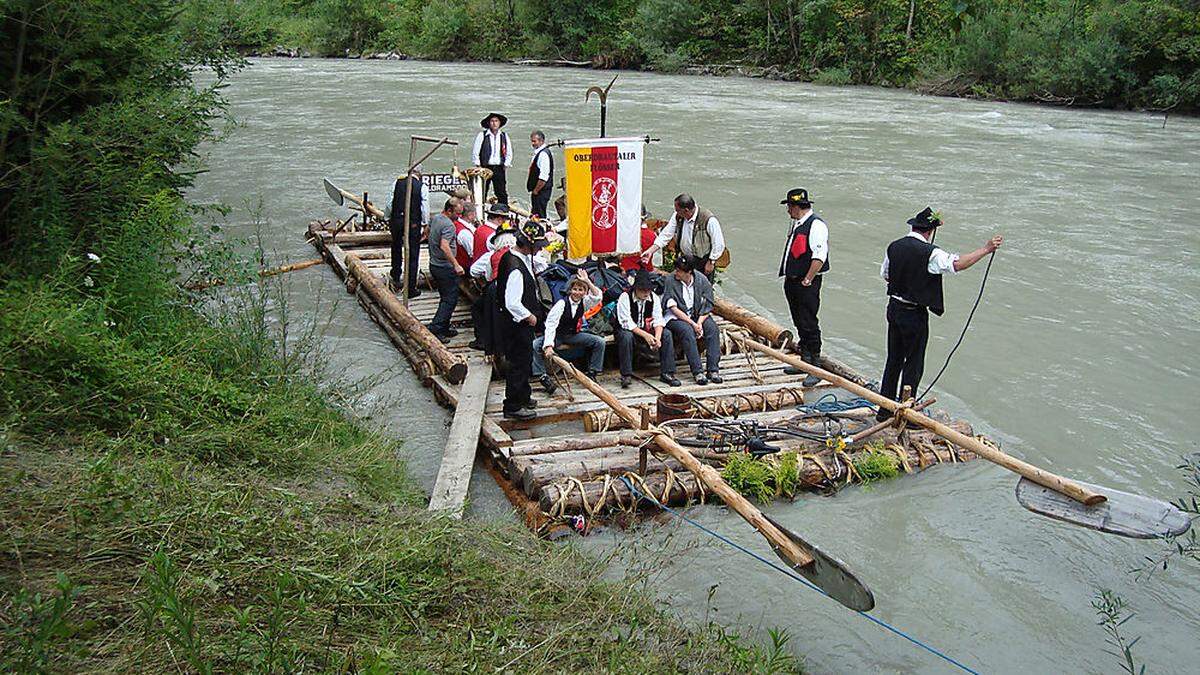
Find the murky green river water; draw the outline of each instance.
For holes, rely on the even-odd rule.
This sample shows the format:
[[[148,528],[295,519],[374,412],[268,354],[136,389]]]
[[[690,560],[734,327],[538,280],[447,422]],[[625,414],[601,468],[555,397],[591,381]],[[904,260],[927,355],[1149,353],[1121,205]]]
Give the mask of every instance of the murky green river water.
[[[942,404],[1029,461],[1084,480],[1163,497],[1179,496],[1184,488],[1173,468],[1182,453],[1195,452],[1200,371],[1200,120],[1125,113],[1068,110],[923,97],[900,91],[824,87],[743,79],[622,73],[609,100],[610,135],[648,133],[663,140],[647,151],[645,194],[651,212],[664,215],[674,194],[687,190],[720,216],[736,258],[722,292],[787,324],[786,306],[774,272],[786,222],[778,202],[788,187],[806,186],[830,225],[833,269],[826,278],[821,316],[829,353],[878,378],[884,351],[884,293],[877,269],[884,248],[911,214],[930,203],[947,218],[937,243],[954,251],[975,248],[993,231],[1006,235],[970,333],[935,391]],[[1143,637],[1136,650],[1159,672],[1195,672],[1200,655],[1200,568],[1184,565],[1138,583],[1126,570],[1160,547],[1076,529],[1025,512],[1012,497],[1015,477],[982,461],[863,489],[772,506],[772,514],[849,564],[877,595],[877,614],[974,666],[989,672],[1114,672],[1089,601],[1100,587],[1120,591],[1138,611],[1126,632]],[[504,110],[519,150],[511,190],[523,181],[527,131],[539,126],[550,139],[594,136],[599,121],[595,102],[583,103],[584,90],[610,76],[584,71],[415,62],[263,60],[236,76],[228,93],[239,128],[209,152],[209,167],[191,196],[232,205],[227,231],[237,237],[254,234],[252,206],[262,200],[264,245],[282,262],[312,257],[302,235],[309,219],[340,215],[320,187],[326,175],[350,189],[382,197],[407,156],[408,134],[449,135],[469,146],[484,111]],[[839,606],[691,530],[668,525],[575,541],[599,553],[626,552],[619,565],[652,566],[664,603],[693,620],[715,619],[761,637],[774,626],[790,629],[793,647],[817,672],[940,672],[947,666]],[[332,319],[324,340],[334,367],[351,378],[385,374],[372,393],[378,420],[406,439],[412,471],[431,487],[450,419],[408,372],[407,365],[325,268],[314,268],[289,278],[292,317]],[[977,291],[983,265],[947,281],[947,315],[933,321],[926,382],[955,340]],[[767,549],[739,518],[718,508],[695,510],[698,520],[759,551]],[[474,517],[503,517],[507,505],[488,476],[476,471],[471,506]],[[430,167],[446,171],[453,156],[447,151]]]

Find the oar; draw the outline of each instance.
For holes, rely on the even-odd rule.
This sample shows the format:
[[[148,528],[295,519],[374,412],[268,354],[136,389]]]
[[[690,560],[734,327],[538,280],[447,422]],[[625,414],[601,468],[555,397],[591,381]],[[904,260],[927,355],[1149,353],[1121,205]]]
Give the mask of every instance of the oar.
[[[753,349],[838,386],[898,415],[908,422],[932,431],[948,441],[1022,476],[1017,489],[1017,500],[1031,511],[1088,528],[1129,537],[1152,538],[1182,534],[1190,527],[1190,520],[1182,512],[1167,502],[1064,478],[1011,456],[851,381],[746,337],[730,332],[730,337],[747,349]]]
[[[349,200],[372,215],[380,219],[384,218],[383,212],[372,203],[368,202],[364,205],[362,197],[346,191],[335,185],[326,178],[322,180],[326,191],[335,204],[342,206],[345,200]]]
[[[713,467],[703,464],[668,434],[658,429],[652,429],[657,445],[688,469],[710,491],[714,493],[765,537],[776,553],[788,566],[822,589],[829,596],[849,608],[867,612],[874,607],[874,599],[869,589],[850,572],[844,565],[769,518],[725,482]],[[551,354],[551,361],[573,377],[635,429],[642,427],[640,416],[612,394],[556,354]]]

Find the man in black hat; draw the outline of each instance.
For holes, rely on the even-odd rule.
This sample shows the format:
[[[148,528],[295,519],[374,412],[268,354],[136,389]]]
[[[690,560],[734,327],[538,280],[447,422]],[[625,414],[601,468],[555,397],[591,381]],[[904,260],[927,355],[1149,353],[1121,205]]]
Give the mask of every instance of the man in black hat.
[[[663,314],[662,299],[653,292],[653,283],[648,270],[638,269],[631,288],[619,296],[616,307],[617,325],[615,333],[621,377],[621,388],[627,388],[632,383],[633,357],[637,345],[635,338],[643,340],[650,349],[658,352],[660,363],[660,380],[670,386],[680,386],[681,382],[675,376],[675,358],[672,332],[664,330],[666,323]]]
[[[880,394],[896,401],[902,387],[910,387],[914,396],[918,394],[918,386],[923,373],[924,356],[928,338],[928,311],[940,316],[944,313],[942,275],[958,273],[972,266],[985,256],[994,252],[1002,244],[1003,236],[994,235],[980,249],[961,255],[948,253],[932,243],[935,229],[943,224],[939,215],[927,207],[907,222],[912,231],[888,245],[881,267],[881,275],[886,282],[889,301],[887,308],[887,359],[881,382]],[[877,414],[877,420],[882,421],[892,416],[892,412],[881,407]]]
[[[791,221],[779,270],[779,276],[784,278],[783,289],[797,333],[796,338],[801,358],[808,363],[819,367],[822,343],[818,316],[822,275],[829,270],[828,225],[813,211],[808,192],[803,188],[793,188],[780,203],[786,205]],[[803,387],[812,387],[819,383],[820,379],[809,374],[802,383]],[[787,374],[801,374],[801,369],[790,366],[784,369]]]
[[[508,204],[508,195],[506,185],[505,167],[512,167],[512,148],[507,133],[500,130],[507,122],[507,118],[501,114],[492,112],[480,122],[483,129],[475,139],[472,156],[475,165],[492,170],[490,182],[498,201],[503,204]],[[486,200],[487,185],[484,189],[484,197]]]
[[[530,141],[533,152],[527,178],[527,189],[530,193],[532,214],[543,219],[547,217],[547,208],[550,202],[554,172],[554,164],[551,149],[546,143],[544,133],[538,129],[530,134]]]
[[[393,291],[399,293],[406,277],[409,299],[420,295],[416,282],[420,243],[424,224],[428,219],[428,191],[420,179],[421,165],[414,167],[411,173],[400,177],[395,182],[390,209],[389,228],[391,235],[391,278]],[[411,252],[406,271],[403,264],[406,242]],[[408,212],[408,235],[404,237],[405,216]]]
[[[499,264],[497,284],[502,284],[503,291],[497,290],[503,301],[499,303],[500,323],[500,339],[507,362],[505,397],[503,404],[503,416],[508,419],[527,420],[535,417],[530,380],[533,364],[533,345],[537,328],[544,323],[546,312],[541,296],[533,259],[533,254],[547,243],[536,223],[529,221],[516,231],[516,246],[504,254]]]

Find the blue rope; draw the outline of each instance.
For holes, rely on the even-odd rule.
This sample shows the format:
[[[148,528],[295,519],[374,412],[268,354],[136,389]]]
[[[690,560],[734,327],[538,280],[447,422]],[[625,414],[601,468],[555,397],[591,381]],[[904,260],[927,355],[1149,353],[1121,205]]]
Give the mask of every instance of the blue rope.
[[[872,403],[861,397],[857,397],[844,400],[839,400],[833,393],[826,393],[815,402],[796,406],[796,410],[806,413],[824,414],[842,412],[867,407],[875,407]]]
[[[620,478],[635,496],[651,502],[658,507],[689,524],[784,574],[826,597],[830,597],[824,590],[787,568],[748,549],[667,506],[651,496],[646,495],[637,490],[625,476]],[[967,666],[944,653],[880,619],[858,610],[850,610],[894,634],[907,640],[917,646],[968,673],[979,675],[978,671]]]

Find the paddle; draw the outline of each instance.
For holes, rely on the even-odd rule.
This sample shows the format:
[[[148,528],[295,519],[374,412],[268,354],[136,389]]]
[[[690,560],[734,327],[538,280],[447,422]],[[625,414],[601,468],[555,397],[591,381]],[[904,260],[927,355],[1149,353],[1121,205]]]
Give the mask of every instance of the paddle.
[[[652,428],[656,444],[696,476],[699,481],[763,535],[776,553],[787,565],[824,591],[827,595],[849,608],[865,612],[874,608],[874,599],[869,589],[841,563],[766,516],[740,494],[723,481],[719,473],[712,467],[701,463],[686,449],[665,432]],[[635,429],[641,428],[641,416],[557,354],[551,354],[550,361],[574,378]]]
[[[744,349],[753,349],[838,386],[902,417],[906,422],[930,430],[949,441],[1022,476],[1022,484],[1032,483],[1037,485],[1018,485],[1017,500],[1031,511],[1091,529],[1129,537],[1152,538],[1181,534],[1191,526],[1185,515],[1172,505],[1164,501],[1070,480],[1027,463],[955,430],[858,384],[746,337],[730,332],[729,336]]]
[[[327,193],[334,203],[340,206],[344,205],[345,200],[349,200],[356,205],[371,215],[380,219],[384,218],[383,212],[372,203],[367,201],[365,206],[362,197],[346,191],[335,185],[326,178],[323,178],[323,184]]]

